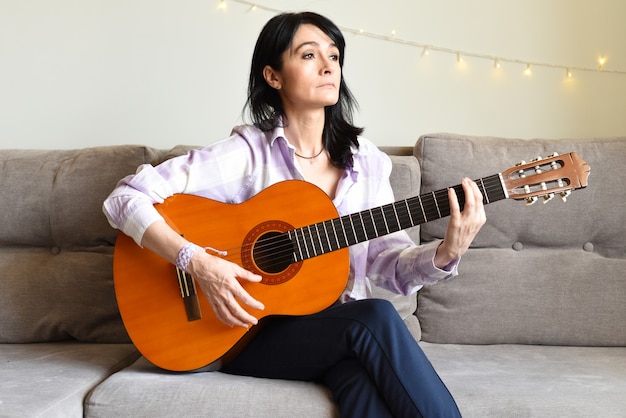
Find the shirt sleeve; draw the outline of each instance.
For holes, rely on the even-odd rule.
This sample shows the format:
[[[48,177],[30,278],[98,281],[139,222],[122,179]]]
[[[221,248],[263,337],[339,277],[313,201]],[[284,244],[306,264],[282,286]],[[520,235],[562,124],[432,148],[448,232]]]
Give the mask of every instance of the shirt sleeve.
[[[132,238],[139,246],[145,231],[152,223],[163,219],[154,207],[155,203],[161,203],[175,192],[171,186],[152,165],[147,164],[139,167],[135,175],[128,176],[121,180],[103,204],[103,211],[112,227],[119,229]]]
[[[253,156],[247,139],[240,135],[235,135],[201,149],[193,149],[187,154],[167,160],[156,166],[145,164],[139,167],[136,173],[121,180],[103,204],[103,210],[110,224],[128,235],[139,245],[147,228],[153,223],[163,218],[153,206],[158,203],[162,203],[169,197],[177,193],[183,193],[201,196],[224,202],[232,202],[245,188],[253,174]]]
[[[458,275],[458,266],[460,259],[454,260],[443,269],[436,267],[434,261],[437,249],[442,240],[434,241],[420,245],[416,245],[405,231],[401,231],[381,237],[371,241],[368,248],[368,278],[375,285],[397,293],[407,295],[415,292],[425,285],[433,284],[443,280],[447,280]],[[391,170],[391,161],[385,164],[376,196],[380,199],[377,205],[383,205],[395,201],[389,178]]]

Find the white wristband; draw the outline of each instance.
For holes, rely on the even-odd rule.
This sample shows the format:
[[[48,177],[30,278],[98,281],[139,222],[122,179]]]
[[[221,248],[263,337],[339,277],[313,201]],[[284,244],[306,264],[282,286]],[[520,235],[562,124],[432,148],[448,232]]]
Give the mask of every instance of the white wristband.
[[[194,254],[198,251],[203,251],[203,248],[193,243],[187,242],[182,248],[179,252],[176,261],[176,266],[182,270],[186,272],[189,264]]]

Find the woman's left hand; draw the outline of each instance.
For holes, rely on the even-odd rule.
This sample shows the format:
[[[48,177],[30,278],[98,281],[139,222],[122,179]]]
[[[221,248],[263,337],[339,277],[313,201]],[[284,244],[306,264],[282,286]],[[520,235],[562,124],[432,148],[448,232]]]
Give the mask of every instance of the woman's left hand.
[[[477,234],[486,221],[486,217],[483,204],[483,197],[476,183],[468,178],[464,178],[461,183],[465,194],[465,204],[462,212],[454,188],[448,188],[448,196],[450,204],[450,218],[445,236],[443,241],[438,248],[434,259],[435,265],[439,268],[444,268],[453,261],[460,258],[467,250]]]

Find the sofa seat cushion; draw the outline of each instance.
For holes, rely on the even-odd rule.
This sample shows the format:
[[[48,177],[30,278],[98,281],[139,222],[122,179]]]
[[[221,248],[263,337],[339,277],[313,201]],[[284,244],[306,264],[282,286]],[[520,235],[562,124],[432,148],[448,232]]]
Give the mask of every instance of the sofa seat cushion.
[[[456,279],[422,289],[419,294],[417,315],[422,328],[422,339],[428,342],[470,344],[491,344],[508,343],[595,346],[626,346],[626,274],[626,212],[622,209],[626,198],[626,188],[617,185],[626,184],[626,172],[623,167],[626,156],[626,137],[618,138],[563,140],[530,140],[464,136],[448,134],[422,136],[414,149],[422,167],[422,194],[461,182],[463,175],[476,179],[501,172],[523,160],[529,161],[538,156],[545,157],[554,152],[563,154],[576,151],[591,167],[587,188],[574,191],[565,204],[557,197],[544,205],[539,202],[531,206],[512,200],[499,201],[486,206],[487,222],[472,244],[472,249],[463,256]],[[421,232],[424,241],[442,238],[445,233],[446,218],[422,225]]]
[[[101,344],[70,342],[57,343],[25,344],[0,344],[0,416],[7,417],[82,417],[84,399],[94,387],[113,373],[129,365],[140,356],[131,344]]]
[[[338,413],[328,389],[316,383],[235,376],[218,372],[172,373],[163,371],[150,364],[143,356],[131,366],[113,375],[97,387],[90,395],[86,402],[85,409],[85,417],[143,416],[151,417],[193,416],[253,418],[305,417],[337,417]]]
[[[421,342],[420,344],[442,379],[455,398],[464,418],[513,417],[595,417],[614,418],[626,416],[626,347],[570,347],[515,345],[467,345],[437,344]]]

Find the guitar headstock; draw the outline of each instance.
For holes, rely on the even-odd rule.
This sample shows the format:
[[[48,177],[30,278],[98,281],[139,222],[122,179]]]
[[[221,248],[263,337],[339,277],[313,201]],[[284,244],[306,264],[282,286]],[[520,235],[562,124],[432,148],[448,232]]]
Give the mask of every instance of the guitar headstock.
[[[520,200],[526,200],[526,205],[531,205],[542,197],[543,203],[547,203],[558,194],[564,202],[573,190],[586,187],[590,170],[590,166],[578,156],[577,152],[562,155],[554,154],[545,158],[538,157],[527,164],[523,161],[515,166],[501,173],[502,179],[509,198]]]

